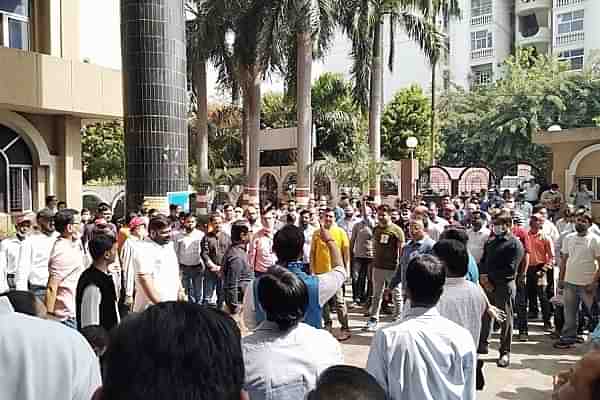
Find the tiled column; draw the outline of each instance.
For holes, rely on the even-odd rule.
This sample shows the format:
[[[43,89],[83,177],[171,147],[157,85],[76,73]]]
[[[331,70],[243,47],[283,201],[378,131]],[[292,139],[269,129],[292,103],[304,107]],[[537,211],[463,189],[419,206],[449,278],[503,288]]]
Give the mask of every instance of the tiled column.
[[[146,199],[163,209],[166,205],[166,192],[183,191],[188,190],[188,140],[186,114],[187,110],[185,27],[183,0],[121,0],[121,33],[123,68],[123,87],[124,115],[126,139],[127,177],[126,188],[128,209],[136,209]]]

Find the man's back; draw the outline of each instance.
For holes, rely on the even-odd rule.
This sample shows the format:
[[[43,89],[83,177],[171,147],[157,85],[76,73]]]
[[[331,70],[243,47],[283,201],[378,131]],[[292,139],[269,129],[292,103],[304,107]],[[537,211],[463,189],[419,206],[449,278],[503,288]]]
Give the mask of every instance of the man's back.
[[[367,365],[367,369],[385,389],[391,400],[448,400],[452,399],[470,400],[475,399],[475,382],[476,352],[471,334],[465,329],[440,315],[436,308],[411,308],[403,321],[378,331],[372,342]]]
[[[14,312],[5,297],[0,299],[0,362],[4,367],[0,376],[0,399],[39,400],[89,400],[95,391],[101,384],[99,362],[89,345],[79,333],[56,322],[48,321]]]

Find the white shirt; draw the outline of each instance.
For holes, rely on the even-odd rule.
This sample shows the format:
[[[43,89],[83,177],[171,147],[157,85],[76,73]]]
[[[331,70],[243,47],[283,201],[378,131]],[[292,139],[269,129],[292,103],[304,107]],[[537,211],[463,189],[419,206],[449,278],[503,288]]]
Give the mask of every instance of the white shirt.
[[[59,235],[56,231],[49,235],[40,232],[29,235],[22,244],[20,250],[18,267],[16,273],[16,290],[28,290],[28,284],[45,287],[47,286],[49,275],[48,265],[51,251],[54,244]]]
[[[540,185],[536,183],[536,184],[527,183],[525,186],[525,199],[530,202],[534,202],[538,200],[539,193],[540,189]]]
[[[75,330],[56,322],[14,312],[7,297],[1,297],[0,302],[0,363],[3,367],[0,379],[0,399],[37,400],[90,400],[95,391],[101,384],[100,366],[98,359],[84,337]]]
[[[302,262],[306,264],[310,264],[310,252],[312,240],[313,235],[316,229],[310,224],[308,224],[306,228],[306,229],[303,230],[304,237],[303,254],[303,258]]]
[[[101,291],[98,286],[91,284],[85,288],[82,297],[81,306],[80,310],[81,314],[81,327],[84,328],[91,325],[100,325],[100,306],[102,299]],[[118,311],[118,306],[116,301],[114,305],[118,322],[120,322],[120,315]],[[109,272],[107,275],[112,276]],[[94,269],[94,266],[89,267]]]
[[[135,286],[135,269],[133,265],[133,258],[134,248],[139,242],[140,244],[140,239],[135,236],[131,235],[125,241],[121,250],[121,254],[122,272],[124,276],[125,295],[129,297],[133,297],[134,290]]]
[[[440,315],[454,322],[469,331],[473,338],[475,346],[478,346],[479,342],[482,321],[482,317],[487,308],[487,303],[483,292],[479,286],[467,280],[463,277],[453,278],[447,277],[443,293],[437,305]]]
[[[553,245],[554,244],[559,240],[560,236],[559,232],[555,225],[551,221],[547,220],[545,220],[543,225],[542,228],[543,233],[552,240]]]
[[[474,258],[478,265],[482,258],[485,244],[488,240],[491,233],[490,229],[486,227],[482,227],[479,231],[474,231],[471,227],[467,231],[468,236],[468,240],[467,247],[469,252]]]
[[[596,260],[600,255],[600,237],[593,233],[589,232],[584,236],[580,236],[575,232],[566,236],[563,242],[561,252],[568,256],[564,281],[576,285],[587,285],[591,283],[594,274],[598,267]]]
[[[318,281],[319,305],[322,306],[329,301],[342,286],[346,279],[346,269],[342,266],[337,266],[332,271],[318,275]],[[243,305],[243,311],[242,311],[244,323],[248,330],[254,330],[257,326],[254,294],[254,290],[246,290],[244,294]]]
[[[191,233],[188,234],[184,231],[180,232],[175,239],[175,247],[179,263],[188,266],[196,266],[202,264],[201,251],[201,242],[204,237],[204,233],[198,229],[194,229]]]
[[[150,239],[146,239],[134,247],[132,263],[136,276],[136,286],[137,288],[133,311],[140,312],[144,310],[152,304],[139,282],[140,276],[145,275],[150,275],[153,279],[154,286],[159,296],[161,302],[177,300],[180,286],[179,273],[179,266],[173,243],[170,242],[164,245],[160,245]]]
[[[400,323],[396,323],[377,331],[371,344],[366,370],[382,385],[390,400],[475,400],[476,351],[471,334],[464,328],[441,316],[436,308],[411,308]]]
[[[279,399],[300,400],[304,399],[306,394],[315,387],[318,376],[326,369],[334,365],[343,364],[344,360],[340,344],[329,332],[301,323],[287,332],[280,331],[275,323],[268,321],[263,321],[258,327],[254,333],[243,338],[242,342],[246,377],[244,387],[252,400],[264,400]]]
[[[445,228],[449,223],[446,219],[437,216],[435,222],[430,219],[429,224],[427,230],[428,235],[435,241],[438,241],[440,236],[444,232]]]
[[[10,237],[12,238],[7,238],[0,242],[0,270],[5,270],[7,274],[15,274],[18,267],[18,262],[20,250],[23,241],[16,237]]]

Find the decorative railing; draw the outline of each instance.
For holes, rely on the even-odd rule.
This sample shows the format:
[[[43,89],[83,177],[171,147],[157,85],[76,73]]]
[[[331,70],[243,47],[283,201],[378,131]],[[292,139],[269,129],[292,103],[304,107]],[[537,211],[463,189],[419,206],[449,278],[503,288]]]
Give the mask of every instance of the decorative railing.
[[[483,58],[493,57],[494,53],[494,49],[492,48],[484,48],[480,49],[474,50],[471,53],[471,59],[475,60]]]
[[[484,14],[486,15],[481,15],[472,17],[471,20],[471,25],[474,26],[478,26],[492,24],[493,22],[493,15],[491,14]]]
[[[563,46],[568,45],[573,43],[582,42],[585,40],[585,35],[584,31],[578,31],[576,32],[572,32],[560,35],[557,35],[555,39],[555,45],[558,46]]]

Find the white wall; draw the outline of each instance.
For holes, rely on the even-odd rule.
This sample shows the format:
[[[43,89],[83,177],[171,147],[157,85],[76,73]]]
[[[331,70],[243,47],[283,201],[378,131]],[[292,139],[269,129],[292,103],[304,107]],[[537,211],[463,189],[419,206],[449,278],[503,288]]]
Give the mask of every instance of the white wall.
[[[471,50],[470,34],[471,30],[470,25],[471,15],[470,0],[459,0],[459,5],[463,17],[459,20],[452,20],[449,26],[450,48],[450,60],[449,64],[450,70],[450,78],[452,83],[465,88],[469,88],[469,79],[471,71],[470,66],[471,60],[470,56]]]
[[[585,48],[586,62],[591,55],[597,63],[600,51],[600,1],[596,0],[588,0],[585,6],[585,18],[584,22],[585,36]]]
[[[88,59],[92,63],[108,68],[121,69],[120,30],[120,0],[80,0],[80,36],[80,54],[81,60]]]

